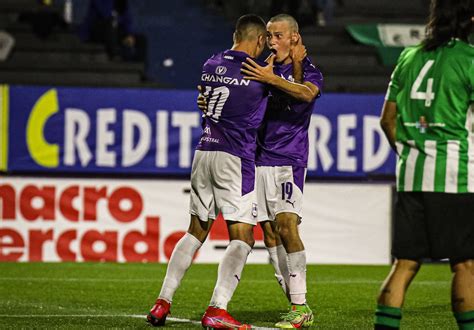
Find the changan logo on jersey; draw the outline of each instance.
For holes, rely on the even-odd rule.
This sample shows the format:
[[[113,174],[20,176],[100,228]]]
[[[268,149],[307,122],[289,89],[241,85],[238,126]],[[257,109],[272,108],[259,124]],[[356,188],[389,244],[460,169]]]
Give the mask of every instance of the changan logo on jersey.
[[[201,80],[204,82],[212,82],[223,83],[229,85],[244,86],[242,85],[249,86],[250,82],[250,80],[244,79],[239,79],[226,76],[212,74],[204,73],[201,76]]]
[[[227,68],[224,66],[218,66],[215,71],[215,73],[219,75],[223,75],[227,72]]]

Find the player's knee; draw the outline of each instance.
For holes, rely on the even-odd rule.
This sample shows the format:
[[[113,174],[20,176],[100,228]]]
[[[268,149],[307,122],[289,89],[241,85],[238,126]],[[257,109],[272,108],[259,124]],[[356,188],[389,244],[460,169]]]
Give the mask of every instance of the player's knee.
[[[188,229],[188,233],[192,235],[196,238],[201,242],[205,241],[212,225],[212,221],[211,220],[207,222],[199,220],[197,217],[193,216],[191,219],[191,221]]]
[[[239,235],[230,239],[232,240],[230,241],[234,240],[238,240],[243,242],[250,246],[252,249],[255,243],[255,239],[254,241],[253,235]]]
[[[288,226],[279,226],[278,229],[278,233],[280,236],[284,241],[288,240],[291,236],[291,232],[292,232],[291,228]]]
[[[419,261],[406,259],[397,259],[394,264],[396,270],[399,271],[408,272],[412,272],[417,273],[420,268],[421,264]]]
[[[253,237],[248,239],[247,238],[246,243],[252,248],[253,248],[255,244],[255,241]]]
[[[269,248],[273,247],[277,245],[276,242],[277,241],[273,238],[270,238],[266,236],[264,236],[264,243],[267,248]]]
[[[276,246],[276,239],[274,231],[272,229],[270,224],[269,223],[265,224],[264,223],[260,223],[264,236],[264,243],[266,247],[271,247]]]
[[[246,232],[245,237],[245,241],[249,246],[253,248],[255,241],[254,237],[253,230]]]
[[[461,260],[463,261],[457,260],[451,261],[451,268],[452,272],[456,273],[457,272],[468,272],[472,274],[474,277],[474,259],[468,259],[466,260]]]
[[[197,239],[203,244],[207,237],[207,232],[205,232],[198,230],[194,229],[194,230],[190,228],[188,231],[188,233],[195,237]]]
[[[251,230],[243,232],[242,239],[245,243],[247,243],[250,247],[254,248],[253,247],[255,243],[253,232],[253,230]]]
[[[230,240],[238,240],[242,241],[246,243],[250,246],[253,247],[254,243],[253,226],[251,225],[246,224],[242,223],[233,223],[228,227],[229,231],[229,236]]]
[[[294,238],[299,235],[296,221],[292,221],[291,219],[287,221],[279,221],[278,224],[278,235],[283,239],[281,240],[286,241]]]

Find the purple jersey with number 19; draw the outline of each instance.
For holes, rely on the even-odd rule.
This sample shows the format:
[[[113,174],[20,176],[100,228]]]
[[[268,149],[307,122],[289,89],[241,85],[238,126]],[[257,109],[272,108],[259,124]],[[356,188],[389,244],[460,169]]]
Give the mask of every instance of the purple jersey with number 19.
[[[267,90],[264,84],[244,79],[241,70],[242,64],[249,55],[239,51],[227,50],[213,56],[204,63],[201,79],[201,84],[204,96],[208,99],[208,111],[203,116],[202,124],[203,132],[196,149],[206,151],[223,151],[242,158],[251,160],[255,160],[257,130],[261,124],[267,104]]]

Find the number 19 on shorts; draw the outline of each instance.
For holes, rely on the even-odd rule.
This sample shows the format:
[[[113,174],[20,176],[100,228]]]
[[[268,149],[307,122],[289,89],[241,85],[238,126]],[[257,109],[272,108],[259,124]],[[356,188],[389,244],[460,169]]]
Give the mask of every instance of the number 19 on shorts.
[[[293,186],[292,182],[283,182],[285,183],[281,183],[282,196],[282,200],[284,200],[291,199],[293,192]]]

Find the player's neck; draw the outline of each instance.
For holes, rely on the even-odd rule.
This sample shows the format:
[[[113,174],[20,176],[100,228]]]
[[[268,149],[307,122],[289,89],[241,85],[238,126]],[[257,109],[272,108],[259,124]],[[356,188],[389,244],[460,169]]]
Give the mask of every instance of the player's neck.
[[[251,44],[240,42],[242,43],[234,43],[233,48],[232,46],[231,50],[243,52],[249,55],[250,57],[255,58],[256,56],[256,50],[254,45],[249,45]]]
[[[292,58],[289,56],[287,56],[282,62],[283,66],[284,65],[292,63]]]
[[[289,53],[284,57],[280,58],[281,54],[282,53],[278,54],[275,60],[279,65],[285,65],[290,64],[292,63],[292,59]]]

